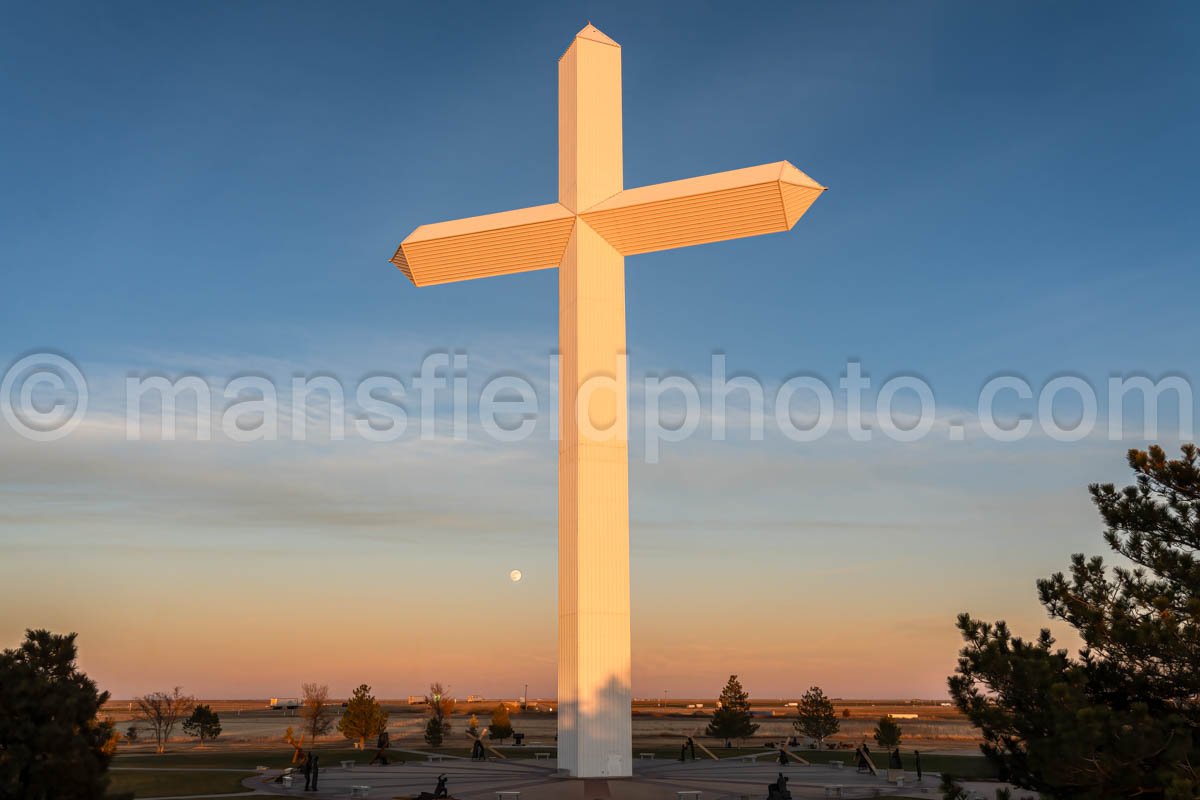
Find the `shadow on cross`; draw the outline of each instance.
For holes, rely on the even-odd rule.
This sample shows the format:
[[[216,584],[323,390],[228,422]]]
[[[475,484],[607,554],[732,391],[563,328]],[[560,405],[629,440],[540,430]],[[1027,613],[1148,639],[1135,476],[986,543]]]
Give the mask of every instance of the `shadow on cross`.
[[[558,725],[558,763],[560,770],[570,770],[575,775],[587,777],[626,777],[632,774],[632,755],[628,746],[631,736],[631,686],[614,675],[609,677],[590,702],[580,702],[576,699],[560,702]],[[584,730],[588,735],[588,745],[580,751],[580,734]]]

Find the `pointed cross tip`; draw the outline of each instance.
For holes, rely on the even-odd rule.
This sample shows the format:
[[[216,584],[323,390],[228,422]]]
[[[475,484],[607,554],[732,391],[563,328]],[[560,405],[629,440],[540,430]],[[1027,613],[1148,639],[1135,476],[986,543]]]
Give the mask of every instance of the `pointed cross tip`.
[[[805,173],[797,168],[788,161],[785,160],[779,163],[781,167],[780,174],[780,180],[784,182],[806,187],[819,189],[823,191],[828,188],[813,179]]]
[[[578,39],[582,38],[618,47],[620,47],[620,45],[597,28],[589,21],[573,38]]]

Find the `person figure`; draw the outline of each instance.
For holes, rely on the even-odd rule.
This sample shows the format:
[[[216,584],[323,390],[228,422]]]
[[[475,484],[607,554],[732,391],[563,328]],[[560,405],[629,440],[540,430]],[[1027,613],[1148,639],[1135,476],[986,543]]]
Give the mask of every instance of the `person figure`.
[[[687,739],[687,744],[690,755],[690,760],[695,761],[696,759],[696,749],[694,740],[690,735]]]
[[[922,767],[921,763],[920,754],[918,750],[914,750],[915,765],[915,769],[917,774],[917,781],[921,783],[923,776],[922,771]]]
[[[312,767],[312,752],[305,754],[301,768],[302,774],[304,775],[305,781],[304,791],[311,791]]]
[[[856,771],[860,773],[869,772],[869,767],[864,752],[865,745],[857,747],[855,752],[857,759]]]
[[[687,746],[686,742],[681,745],[681,750],[680,759],[678,759],[682,762],[686,762],[687,758]]]
[[[889,769],[903,770],[903,766],[899,748],[897,747],[890,753],[889,760]]]
[[[390,737],[386,730],[380,733],[377,739],[377,751],[368,765],[373,765],[377,762],[381,762],[385,767],[389,763],[386,755],[386,751],[390,745]]]
[[[778,758],[778,763],[782,766],[786,766],[788,762],[786,751],[784,744],[781,743],[779,747]]]
[[[447,787],[447,776],[444,774],[440,774],[437,779],[437,784],[433,796],[435,798],[449,798]]]
[[[312,762],[312,768],[311,785],[314,792],[318,790],[319,770],[319,755],[313,753],[311,758]]]

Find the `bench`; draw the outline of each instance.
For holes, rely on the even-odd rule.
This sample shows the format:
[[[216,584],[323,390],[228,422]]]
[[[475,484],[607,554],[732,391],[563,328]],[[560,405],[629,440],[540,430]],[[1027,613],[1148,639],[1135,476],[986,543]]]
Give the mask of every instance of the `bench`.
[[[535,755],[535,760],[549,760],[552,755],[548,752],[536,752]]]
[[[676,792],[676,796],[677,800],[700,800],[701,796],[701,792],[698,790],[681,790]]]
[[[839,769],[843,768],[844,762],[840,760],[828,761],[829,766],[835,769]]]
[[[443,762],[446,757],[442,754],[431,753],[427,755],[427,763],[439,762]]]
[[[366,798],[371,787],[367,785],[352,785],[350,788],[350,798]]]
[[[507,791],[495,791],[496,800],[519,800],[520,795],[520,791],[507,790]]]
[[[340,760],[340,766],[344,769],[349,770],[353,768],[355,764],[355,762],[351,760]]]
[[[654,760],[656,756],[656,754],[652,752],[640,752],[639,755],[639,759],[643,760],[647,759]]]
[[[828,785],[824,787],[824,798],[842,798],[842,785]]]

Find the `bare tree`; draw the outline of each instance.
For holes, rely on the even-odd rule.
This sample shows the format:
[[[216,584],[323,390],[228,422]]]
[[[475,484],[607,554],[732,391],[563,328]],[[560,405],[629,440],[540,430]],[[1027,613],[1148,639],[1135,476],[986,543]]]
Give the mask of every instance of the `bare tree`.
[[[171,692],[154,692],[134,699],[136,708],[134,719],[147,724],[155,740],[157,753],[163,753],[176,724],[181,717],[190,713],[195,704],[193,696],[182,694],[181,687],[176,686]]]
[[[334,723],[336,712],[328,703],[329,697],[329,690],[327,685],[320,685],[313,683],[303,683],[302,688],[302,697],[300,714],[304,722],[304,731],[308,734],[310,747],[315,744],[316,738],[329,732]]]

